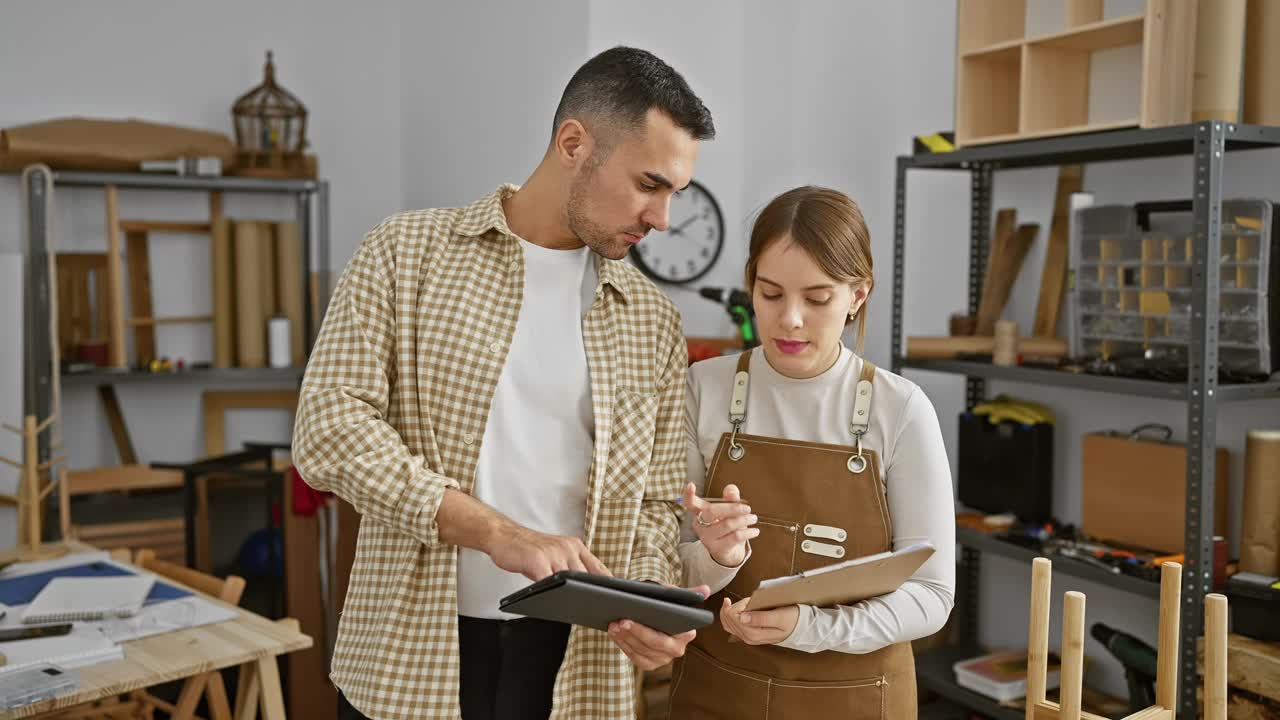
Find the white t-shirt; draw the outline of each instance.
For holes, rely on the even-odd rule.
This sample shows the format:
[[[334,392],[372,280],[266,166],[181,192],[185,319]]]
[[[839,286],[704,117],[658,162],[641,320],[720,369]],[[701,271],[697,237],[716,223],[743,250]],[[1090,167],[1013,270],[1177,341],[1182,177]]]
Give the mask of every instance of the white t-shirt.
[[[878,368],[872,384],[871,419],[863,444],[879,453],[887,495],[895,549],[929,540],[938,550],[901,588],[884,596],[832,609],[803,606],[793,635],[778,645],[807,652],[831,650],[849,653],[865,653],[932,634],[942,628],[953,606],[955,575],[954,499],[949,465],[934,408],[922,390],[907,379]],[[746,423],[741,432],[801,441],[853,445],[849,425],[862,359],[844,347],[837,362],[823,374],[799,381],[775,372],[760,349],[752,353]],[[706,471],[723,433],[731,429],[727,416],[738,356],[727,356],[696,363],[690,368],[686,426],[689,440],[688,459],[690,481],[703,493]],[[697,539],[686,514],[680,549],[689,585],[710,584],[713,593],[728,585],[738,570],[717,564]]]
[[[581,324],[594,296],[597,274],[589,249],[552,250],[521,240],[525,266],[523,298],[512,342],[491,403],[477,465],[473,496],[523,526],[543,533],[583,538],[587,480],[594,449],[594,420],[587,363]],[[498,610],[500,599],[530,583],[523,575],[502,571],[484,552],[460,547],[458,574],[458,613],[468,617],[508,619],[518,617]]]

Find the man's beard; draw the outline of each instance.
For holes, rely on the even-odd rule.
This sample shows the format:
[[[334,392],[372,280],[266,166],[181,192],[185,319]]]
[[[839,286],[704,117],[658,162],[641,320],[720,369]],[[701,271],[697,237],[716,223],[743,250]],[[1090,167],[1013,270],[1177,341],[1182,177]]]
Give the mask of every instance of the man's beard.
[[[618,237],[624,231],[612,232],[590,218],[588,211],[588,187],[594,175],[594,168],[580,173],[571,183],[566,210],[569,230],[586,246],[595,253],[609,259],[619,260],[625,257],[630,249],[631,245]],[[633,230],[639,234],[646,232],[647,228]]]

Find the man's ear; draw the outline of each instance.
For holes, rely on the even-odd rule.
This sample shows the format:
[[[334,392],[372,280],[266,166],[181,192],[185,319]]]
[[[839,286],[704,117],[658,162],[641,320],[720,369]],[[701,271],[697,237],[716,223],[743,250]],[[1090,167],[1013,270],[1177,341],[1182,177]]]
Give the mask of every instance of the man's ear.
[[[554,140],[554,149],[559,160],[564,167],[573,168],[580,167],[592,150],[593,140],[583,124],[579,121],[571,118],[561,124],[556,133]]]

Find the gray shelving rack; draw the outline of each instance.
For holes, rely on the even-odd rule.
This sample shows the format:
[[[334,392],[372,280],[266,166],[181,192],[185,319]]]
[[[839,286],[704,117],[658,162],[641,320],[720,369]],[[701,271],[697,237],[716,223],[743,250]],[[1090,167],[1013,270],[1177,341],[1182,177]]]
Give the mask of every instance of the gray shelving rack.
[[[1280,147],[1280,128],[1212,121],[1168,127],[1111,131],[978,146],[945,153],[898,157],[896,165],[894,267],[891,338],[894,370],[918,369],[966,375],[966,403],[970,406],[984,400],[986,378],[1183,401],[1187,410],[1187,499],[1179,658],[1179,716],[1196,717],[1196,640],[1202,633],[1204,596],[1212,589],[1212,544],[1214,508],[1213,468],[1218,403],[1261,399],[1280,400],[1280,379],[1273,375],[1267,383],[1220,384],[1218,380],[1218,345],[1222,180],[1226,154],[1231,151]],[[993,172],[1003,169],[1126,160],[1191,154],[1193,167],[1191,192],[1193,217],[1192,306],[1188,379],[1182,384],[943,360],[913,361],[902,356],[907,171],[914,169],[949,169],[968,172],[971,178],[968,296],[968,311],[976,315],[989,243]],[[979,562],[984,551],[1030,562],[1036,553],[961,529],[956,540],[962,546],[958,601],[961,612],[961,647],[923,653],[916,662],[919,684],[952,701],[995,718],[1023,717],[1021,711],[1013,711],[956,685],[950,664],[976,646]],[[1106,584],[1145,596],[1158,597],[1158,587],[1135,579],[1108,576]],[[1055,571],[1092,578],[1089,566],[1063,559],[1055,561]]]
[[[312,269],[320,273],[316,292],[321,299],[328,298],[329,252],[329,184],[323,179],[274,179],[239,177],[203,177],[129,173],[51,171],[53,187],[101,188],[110,185],[126,190],[244,193],[293,196],[303,249],[304,334],[308,356],[321,318],[312,317],[312,284],[309,276]],[[33,238],[25,259],[25,277],[28,284],[24,297],[24,413],[46,418],[52,410],[52,377],[59,369],[53,367],[50,349],[50,293],[48,268],[46,210],[52,198],[46,197],[46,172],[38,171],[29,174],[28,205],[23,209]],[[108,384],[128,382],[273,382],[297,385],[301,378],[303,368],[233,368],[225,369],[198,369],[169,373],[106,370],[62,375],[63,385]],[[39,448],[41,463],[50,459],[48,433],[41,433]]]

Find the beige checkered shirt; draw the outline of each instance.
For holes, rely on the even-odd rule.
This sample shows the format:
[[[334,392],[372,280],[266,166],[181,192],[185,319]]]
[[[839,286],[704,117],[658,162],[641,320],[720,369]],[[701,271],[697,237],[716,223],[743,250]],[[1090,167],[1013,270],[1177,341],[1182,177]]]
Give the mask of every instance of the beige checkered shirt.
[[[523,294],[524,266],[521,247],[506,224],[500,200],[517,189],[508,185],[468,207],[407,212],[388,218],[367,235],[339,281],[304,377],[293,440],[293,459],[308,483],[350,501],[362,516],[355,559],[337,639],[331,676],[356,708],[372,718],[459,718],[459,654],[457,642],[456,547],[439,542],[435,516],[445,488],[471,490],[491,400],[513,336]],[[679,495],[685,472],[683,417],[687,356],[678,313],[669,299],[626,262],[596,258],[599,281],[583,326],[595,422],[595,453],[586,481],[585,543],[618,577],[678,583]],[[633,718],[634,670],[603,632],[574,627],[554,691],[553,719]]]

